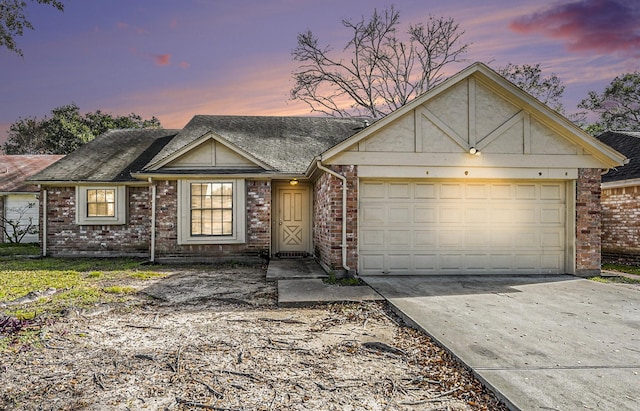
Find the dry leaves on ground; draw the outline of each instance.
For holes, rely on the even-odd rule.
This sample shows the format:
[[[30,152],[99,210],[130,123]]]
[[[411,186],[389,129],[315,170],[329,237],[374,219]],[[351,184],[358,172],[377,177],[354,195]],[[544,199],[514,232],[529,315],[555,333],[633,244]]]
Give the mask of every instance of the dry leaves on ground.
[[[336,304],[311,308],[278,309],[275,304],[275,284],[264,280],[264,270],[254,267],[238,267],[225,270],[190,270],[156,282],[149,289],[156,299],[145,299],[68,316],[39,330],[41,345],[26,351],[3,352],[0,363],[0,409],[16,410],[389,410],[507,410],[471,374],[423,334],[401,324],[384,303]],[[183,289],[178,302],[172,298],[161,299],[163,286],[176,292],[180,278],[201,290],[194,299],[188,299],[188,289]],[[242,280],[252,284],[243,293]],[[208,294],[201,291],[204,283],[209,289]]]

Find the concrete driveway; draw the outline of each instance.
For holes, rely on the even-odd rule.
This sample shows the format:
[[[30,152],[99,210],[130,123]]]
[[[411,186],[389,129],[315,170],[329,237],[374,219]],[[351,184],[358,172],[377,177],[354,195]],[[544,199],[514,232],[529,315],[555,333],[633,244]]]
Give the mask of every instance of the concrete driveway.
[[[430,335],[470,367],[485,384],[500,396],[512,410],[640,410],[640,287],[636,285],[604,284],[569,276],[508,276],[390,277],[364,277],[366,282],[389,301],[399,314]]]

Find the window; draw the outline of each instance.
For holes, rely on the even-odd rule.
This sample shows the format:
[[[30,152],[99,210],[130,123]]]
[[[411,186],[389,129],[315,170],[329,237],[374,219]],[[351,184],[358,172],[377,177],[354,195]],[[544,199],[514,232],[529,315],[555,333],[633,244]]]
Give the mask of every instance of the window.
[[[191,183],[191,236],[229,236],[233,234],[233,184],[228,181],[223,183]]]
[[[115,189],[87,189],[87,217],[115,217]]]
[[[215,180],[211,181],[179,180],[178,185],[179,198],[178,205],[179,224],[178,231],[178,244],[220,244],[243,243],[245,239],[245,187],[244,180]]]
[[[126,186],[108,187],[90,187],[78,186],[76,189],[76,223],[82,225],[121,225],[126,223]]]

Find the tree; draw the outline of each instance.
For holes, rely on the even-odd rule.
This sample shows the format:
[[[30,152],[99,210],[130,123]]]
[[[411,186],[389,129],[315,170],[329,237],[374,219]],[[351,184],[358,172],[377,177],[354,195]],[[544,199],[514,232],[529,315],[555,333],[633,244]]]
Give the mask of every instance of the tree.
[[[21,242],[27,234],[38,234],[38,228],[32,216],[25,217],[32,205],[16,208],[10,208],[6,211],[14,212],[17,216],[16,218],[10,219],[0,214],[0,224],[5,235],[5,238],[11,243],[21,243]]]
[[[22,36],[25,29],[34,29],[33,25],[27,18],[25,10],[27,6],[27,2],[23,0],[0,0],[0,46],[3,46],[23,57],[22,49],[18,48],[15,39],[18,36]],[[64,8],[63,3],[57,0],[30,0],[40,4],[49,5],[63,12]]]
[[[8,139],[4,145],[5,154],[68,154],[84,144],[110,129],[133,128],[161,128],[160,121],[156,117],[146,120],[133,113],[127,116],[116,116],[98,111],[81,115],[79,107],[72,103],[52,110],[50,118],[46,117],[41,120],[34,118],[20,119],[10,126]]]
[[[559,77],[553,73],[546,77],[542,77],[542,71],[540,64],[532,65],[525,64],[523,65],[515,65],[509,62],[508,66],[497,68],[498,73],[517,86],[561,114],[565,112],[561,101],[565,88]]]
[[[310,30],[297,35],[297,46],[292,53],[293,59],[301,64],[293,73],[295,84],[291,91],[291,97],[309,104],[312,112],[321,112],[332,116],[347,117],[353,115],[365,115],[376,119],[402,106],[412,99],[444,80],[444,67],[458,60],[468,50],[468,44],[459,43],[464,33],[452,18],[435,18],[430,16],[427,22],[409,26],[406,31],[407,39],[403,40],[399,35],[399,13],[392,7],[379,14],[376,9],[369,20],[362,19],[357,23],[344,19],[341,24],[351,31],[351,38],[344,47],[342,53],[334,53],[331,46],[319,46],[319,40]]]
[[[589,91],[588,97],[580,102],[578,107],[582,108],[597,114],[600,118],[596,122],[587,126],[587,131],[594,135],[609,130],[640,131],[640,71],[636,71],[632,73],[628,73],[615,77],[605,89],[603,93],[599,94],[594,91]]]

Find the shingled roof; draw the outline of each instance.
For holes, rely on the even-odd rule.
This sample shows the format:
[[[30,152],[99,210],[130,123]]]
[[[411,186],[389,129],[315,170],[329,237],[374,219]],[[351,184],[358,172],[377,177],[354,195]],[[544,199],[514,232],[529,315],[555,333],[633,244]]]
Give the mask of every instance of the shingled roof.
[[[284,173],[303,173],[316,156],[358,132],[363,126],[365,120],[356,118],[308,117],[227,116],[197,115],[150,162],[148,169],[153,170],[158,163],[207,134],[220,137],[240,151],[248,154],[273,168],[274,171]]]
[[[130,173],[141,170],[178,132],[177,130],[161,129],[126,129],[124,130],[111,130],[97,137],[92,141],[82,146],[56,163],[31,177],[30,180],[34,182],[55,182],[76,181],[99,182],[117,182],[136,181]]]
[[[596,137],[599,140],[626,156],[629,160],[628,164],[610,170],[602,176],[602,182],[609,182],[640,178],[640,132],[622,131],[608,131]]]
[[[26,181],[35,174],[49,166],[64,157],[63,155],[0,155],[0,193],[17,193],[38,192],[39,188],[35,185],[26,183]]]

